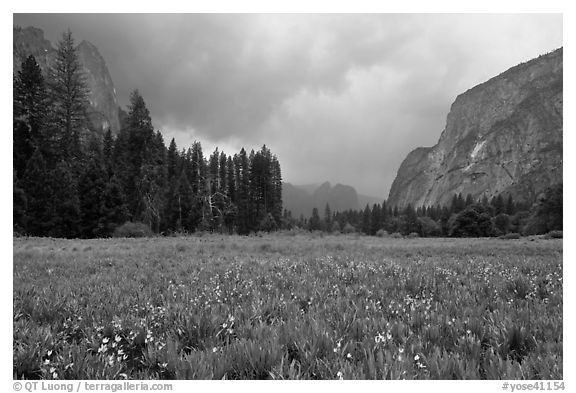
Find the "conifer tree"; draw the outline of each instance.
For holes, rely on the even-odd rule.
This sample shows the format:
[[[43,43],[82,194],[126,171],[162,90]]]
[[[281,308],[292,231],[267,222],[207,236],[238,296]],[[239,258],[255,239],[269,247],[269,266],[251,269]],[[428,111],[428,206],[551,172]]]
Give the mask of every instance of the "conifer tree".
[[[87,97],[89,93],[71,30],[63,32],[62,38],[58,43],[55,65],[50,74],[50,95],[53,101],[52,109],[55,122],[61,131],[60,143],[64,160],[74,160],[81,157],[81,145],[82,135],[86,128],[86,112],[88,105]]]
[[[31,235],[38,236],[45,236],[52,225],[53,218],[51,208],[53,199],[52,192],[52,182],[40,149],[36,149],[32,156],[28,162],[21,183],[27,199],[27,223],[26,232]]]
[[[41,70],[34,57],[31,55],[22,63],[22,67],[14,81],[13,90],[13,119],[14,123],[13,132],[13,139],[14,143],[13,148],[14,167],[17,176],[21,177],[25,171],[26,163],[30,158],[36,148],[47,148],[47,142],[43,137],[43,127],[45,126],[48,109],[48,101],[45,83]]]
[[[52,184],[51,188],[53,190],[53,202],[51,205],[52,210],[51,215],[52,217],[50,229],[48,233],[50,236],[72,238],[78,236],[81,219],[80,204],[78,193],[78,183],[71,164],[61,161],[49,175]]]
[[[361,230],[364,234],[369,235],[370,235],[371,229],[371,218],[372,214],[369,205],[367,204],[364,210],[362,215]]]
[[[15,170],[13,170],[13,230],[18,233],[25,233],[26,229],[26,224],[27,218],[26,214],[27,206],[27,198],[24,189],[20,186],[20,182],[17,178]]]
[[[81,236],[88,238],[97,237],[101,236],[99,225],[101,219],[103,199],[107,182],[107,174],[101,161],[96,154],[89,161],[80,179],[78,190],[81,215],[80,232]]]
[[[381,209],[379,204],[374,204],[372,208],[371,215],[371,222],[370,235],[375,235],[380,228],[381,230]]]
[[[327,202],[325,207],[324,214],[324,227],[328,233],[332,231],[332,226],[333,222],[332,217],[332,213],[330,207],[328,203]]]
[[[308,222],[308,228],[310,231],[321,230],[321,221],[318,210],[315,206],[312,211],[312,214]]]
[[[112,176],[106,185],[102,198],[101,210],[98,225],[98,233],[102,236],[106,237],[111,236],[115,228],[128,220],[129,215],[121,185],[116,176]]]

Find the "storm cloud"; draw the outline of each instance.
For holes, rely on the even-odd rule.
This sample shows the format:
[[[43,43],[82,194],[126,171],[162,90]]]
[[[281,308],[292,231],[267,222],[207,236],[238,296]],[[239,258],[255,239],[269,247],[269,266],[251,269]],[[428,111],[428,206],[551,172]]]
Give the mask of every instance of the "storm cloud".
[[[155,127],[163,132],[166,140],[175,138],[180,148],[187,147],[196,139],[202,141],[207,151],[218,145],[231,155],[241,147],[258,148],[265,143],[278,155],[285,180],[296,184],[330,181],[351,185],[362,193],[385,198],[401,162],[408,152],[419,146],[431,146],[438,140],[451,104],[457,95],[517,64],[562,46],[562,16],[557,14],[496,15],[340,14],[280,14],[266,15],[244,14],[14,14],[14,25],[40,27],[54,44],[68,27],[78,41],[85,39],[95,44],[106,60],[122,105],[127,105],[130,91],[138,87],[150,109]]]

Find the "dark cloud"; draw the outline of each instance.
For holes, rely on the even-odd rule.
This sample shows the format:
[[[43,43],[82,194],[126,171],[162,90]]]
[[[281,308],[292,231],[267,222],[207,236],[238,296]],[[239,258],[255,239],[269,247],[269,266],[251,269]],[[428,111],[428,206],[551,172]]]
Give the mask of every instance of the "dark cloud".
[[[257,147],[266,142],[278,155],[287,181],[305,183],[328,180],[353,185],[361,192],[384,198],[403,158],[413,147],[434,145],[442,131],[448,110],[456,95],[516,64],[562,45],[562,15],[399,15],[387,14],[345,15],[199,15],[30,14],[14,16],[14,24],[44,28],[49,39],[55,41],[67,26],[77,38],[90,40],[100,49],[109,66],[121,103],[126,104],[131,89],[140,89],[152,113],[154,124],[183,148],[197,138],[205,143],[206,151],[218,144],[230,153],[242,146]]]

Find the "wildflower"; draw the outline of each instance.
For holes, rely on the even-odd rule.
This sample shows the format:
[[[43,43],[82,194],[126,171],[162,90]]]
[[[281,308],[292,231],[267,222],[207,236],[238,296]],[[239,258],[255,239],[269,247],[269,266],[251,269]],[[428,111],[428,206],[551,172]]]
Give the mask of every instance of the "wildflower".
[[[338,371],[337,376],[339,380],[343,380],[343,373],[340,371]]]
[[[107,337],[106,337],[101,341],[105,344],[107,344],[109,342],[109,338]]]
[[[404,351],[404,348],[399,348],[399,352],[401,355]]]
[[[214,353],[218,351],[218,348],[217,347],[213,347],[212,352],[213,353]]]
[[[417,361],[420,359],[420,358],[418,354],[414,356],[414,360]]]
[[[349,353],[345,356],[349,359],[353,358],[352,357],[351,353]]]

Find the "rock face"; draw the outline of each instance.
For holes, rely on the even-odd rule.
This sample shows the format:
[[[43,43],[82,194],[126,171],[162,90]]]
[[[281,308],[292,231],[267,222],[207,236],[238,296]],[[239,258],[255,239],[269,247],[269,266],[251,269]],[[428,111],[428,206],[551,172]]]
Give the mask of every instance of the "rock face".
[[[458,96],[452,106],[447,118],[446,126],[435,146],[428,148],[418,148],[409,153],[401,165],[391,188],[388,200],[389,204],[401,207],[411,204],[416,207],[425,205],[448,204],[456,193],[471,194],[476,200],[485,195],[489,198],[500,193],[511,194],[516,201],[532,202],[539,193],[552,184],[562,182],[563,141],[563,52],[561,48],[555,51],[514,67]]]
[[[114,134],[120,130],[119,108],[115,90],[111,77],[104,60],[95,46],[86,41],[82,41],[77,48],[80,61],[83,67],[86,80],[90,92],[89,96],[90,106],[88,116],[93,129],[99,132],[103,132],[110,128]],[[55,64],[56,52],[50,41],[44,38],[44,32],[40,29],[33,27],[22,28],[15,25],[13,29],[13,71],[15,75],[23,62],[31,53],[35,57],[43,72],[46,79],[50,68]]]
[[[120,130],[119,111],[119,107],[113,82],[110,75],[105,62],[98,50],[94,45],[86,41],[82,41],[77,48],[80,61],[83,66],[87,84],[91,93],[89,99],[92,111],[88,114],[92,122],[95,127],[99,126],[104,131],[109,128],[115,133]]]

